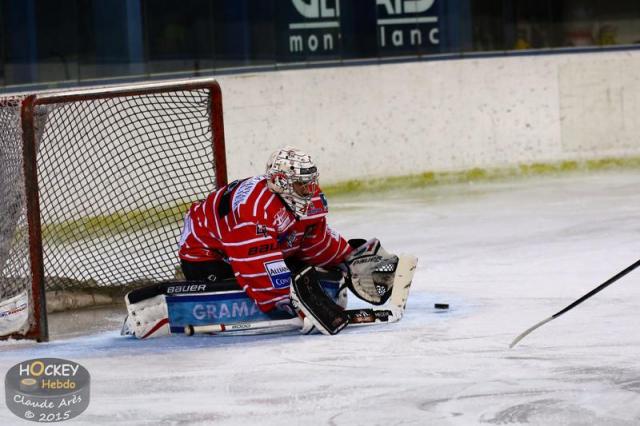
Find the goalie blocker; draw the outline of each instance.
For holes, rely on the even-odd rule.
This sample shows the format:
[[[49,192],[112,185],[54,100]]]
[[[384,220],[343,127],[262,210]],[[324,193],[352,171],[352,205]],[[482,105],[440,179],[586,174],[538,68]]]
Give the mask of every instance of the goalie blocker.
[[[308,333],[315,329],[326,335],[335,335],[351,323],[396,322],[402,317],[417,259],[411,256],[404,256],[400,259],[384,250],[377,239],[349,241],[356,248],[346,260],[343,273],[346,279],[339,279],[327,285],[327,273],[308,266],[293,277],[291,285],[291,304],[301,319],[299,328],[301,332]],[[198,300],[247,297],[242,291],[231,291],[236,284],[228,281],[225,288],[215,288],[222,283],[211,286],[200,283],[184,283],[180,288],[187,294],[175,294],[176,283],[155,285],[132,291],[125,298],[129,315],[123,328],[123,334],[132,334],[139,338],[154,337],[182,331],[186,327],[193,331],[192,324],[196,326],[196,332],[214,332],[240,330],[239,324],[251,325],[248,329],[265,329],[256,325],[262,322],[278,323],[273,316],[257,312],[257,316],[236,319],[238,327],[221,327],[214,325],[220,321],[209,322],[210,328],[195,323],[177,324],[176,315],[171,306],[194,299]],[[391,299],[389,309],[378,311],[364,309],[345,311],[346,302],[344,293],[347,287],[359,298],[373,305],[381,305]],[[283,326],[291,327],[293,320],[280,317]]]
[[[312,267],[307,267],[292,280],[290,297],[293,307],[302,317],[323,334],[332,335],[336,334],[348,325],[349,319],[343,308],[339,306],[323,291],[317,278],[315,269]]]

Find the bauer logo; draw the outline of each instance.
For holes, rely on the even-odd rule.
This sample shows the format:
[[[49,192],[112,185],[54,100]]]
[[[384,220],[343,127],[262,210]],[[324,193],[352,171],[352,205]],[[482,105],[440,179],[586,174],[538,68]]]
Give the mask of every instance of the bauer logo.
[[[206,291],[206,284],[191,284],[189,285],[181,285],[171,286],[167,287],[167,294],[193,293],[202,292]]]
[[[42,358],[24,361],[12,367],[7,373],[5,379],[5,397],[7,406],[17,417],[36,422],[57,422],[72,419],[85,411],[89,404],[90,388],[90,376],[87,370],[77,362],[54,358]]]

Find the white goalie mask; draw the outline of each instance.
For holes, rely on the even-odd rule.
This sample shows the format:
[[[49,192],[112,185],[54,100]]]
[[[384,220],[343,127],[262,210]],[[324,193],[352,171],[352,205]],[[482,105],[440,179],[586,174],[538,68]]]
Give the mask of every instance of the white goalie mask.
[[[287,146],[273,153],[267,163],[266,169],[267,183],[270,190],[280,195],[285,202],[298,217],[305,216],[310,203],[318,187],[318,180],[319,174],[316,166],[309,155],[294,147]]]

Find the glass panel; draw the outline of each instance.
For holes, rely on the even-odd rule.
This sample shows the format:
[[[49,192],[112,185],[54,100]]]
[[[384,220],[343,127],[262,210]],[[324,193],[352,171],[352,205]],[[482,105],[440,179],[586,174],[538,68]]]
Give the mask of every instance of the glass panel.
[[[275,16],[276,10],[275,3],[280,0],[251,0],[249,11],[249,22],[251,33],[251,41],[250,56],[252,65],[264,65],[275,64],[276,60],[276,20]]]
[[[588,47],[596,44],[595,37],[595,26],[596,16],[595,18],[597,0],[564,0],[561,15],[562,28],[561,37],[563,46],[572,47]]]
[[[196,75],[202,70],[211,70],[213,66],[213,46],[212,9],[210,0],[192,0],[185,2],[178,2],[171,0],[143,0],[144,37],[148,61],[148,72],[153,73],[160,73],[186,71]]]
[[[595,24],[595,40],[598,45],[603,46],[626,44],[640,44],[640,1],[636,0],[620,0],[613,2],[602,1],[598,2],[597,15],[598,18]]]
[[[413,57],[464,52],[509,52],[515,50],[592,47],[640,44],[640,0],[252,0],[192,0],[185,2],[170,0],[137,0],[117,1],[95,0],[40,1],[36,0],[3,0],[0,9],[0,27],[3,37],[0,52],[4,62],[0,72],[0,85],[12,86],[85,80],[138,77],[177,72],[194,75],[218,69],[299,63],[307,64],[354,59]]]
[[[7,85],[11,85],[28,84],[34,82],[36,78],[36,28],[34,4],[34,0],[8,0],[3,2],[3,10],[4,26],[6,39],[4,43],[6,47],[5,54],[5,81]]]
[[[565,37],[564,34],[565,32],[563,19],[565,14],[565,7],[562,1],[547,0],[546,2],[548,9],[548,14],[546,24],[547,32],[546,36],[540,37],[547,43],[547,47],[553,48],[566,47]]]
[[[506,46],[504,26],[504,21],[503,0],[471,0],[472,42],[472,51],[496,51],[505,50]]]
[[[433,5],[437,9],[438,21],[439,21],[437,30],[427,34],[431,42],[427,44],[423,43],[420,54],[447,53],[457,53],[470,50],[472,46],[472,23],[470,14],[471,8],[468,0],[448,0],[446,1],[438,1]]]
[[[39,1],[35,3],[37,58],[37,73],[36,82],[54,82],[74,80],[78,80],[78,12],[75,1],[52,2],[48,1]]]
[[[3,2],[0,6],[0,86],[4,86],[5,82],[5,66],[6,50],[7,36],[5,22],[5,5]]]
[[[276,41],[275,24],[275,0],[213,0],[215,59],[216,68],[224,68],[275,64]]]
[[[518,0],[513,3],[513,8],[509,12],[512,17],[506,25],[507,45],[511,49],[518,50],[547,48],[559,45],[560,38],[558,33],[552,24],[552,12],[549,1],[529,0]]]
[[[377,29],[376,20],[377,20],[375,0],[350,0],[340,2],[340,23],[342,39],[342,59],[373,58],[378,57]]]
[[[249,65],[250,38],[249,34],[248,11],[247,0],[213,0],[214,32],[214,40],[215,62],[216,68],[221,68],[243,66]]]
[[[80,21],[79,31],[80,35],[79,40],[79,71],[81,80],[130,76],[144,75],[144,58],[142,34],[142,19],[139,0],[132,0],[125,2],[107,2],[98,0],[87,2],[83,1],[79,3],[80,15],[84,17]]]

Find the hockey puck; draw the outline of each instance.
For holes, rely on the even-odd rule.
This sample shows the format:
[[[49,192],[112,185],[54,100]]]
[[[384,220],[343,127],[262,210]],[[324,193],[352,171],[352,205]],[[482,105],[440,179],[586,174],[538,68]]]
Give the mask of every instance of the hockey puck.
[[[449,304],[445,303],[435,303],[434,306],[435,309],[449,309]]]
[[[194,329],[192,325],[188,325],[184,327],[184,334],[188,336],[192,336],[194,333]]]

